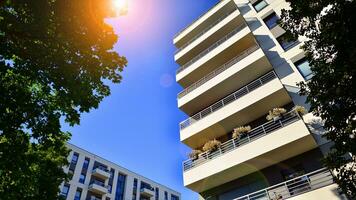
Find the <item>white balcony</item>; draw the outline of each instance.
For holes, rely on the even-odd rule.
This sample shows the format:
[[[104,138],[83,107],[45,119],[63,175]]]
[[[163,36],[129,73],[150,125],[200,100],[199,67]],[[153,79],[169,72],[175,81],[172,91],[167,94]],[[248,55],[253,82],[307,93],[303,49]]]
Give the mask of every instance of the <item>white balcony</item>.
[[[193,38],[181,47],[177,49],[174,56],[175,60],[178,64],[183,64],[187,62],[214,43],[216,41],[224,36],[230,32],[235,28],[244,23],[244,19],[237,8],[234,9],[227,13],[226,13],[208,27]]]
[[[255,128],[250,131],[247,138],[239,139],[232,139],[222,144],[219,149],[211,153],[206,152],[199,156],[198,160],[189,160],[184,162],[183,166],[185,170],[183,174],[185,186],[197,192],[205,191],[262,169],[276,164],[280,162],[301,154],[318,147],[313,137],[310,133],[302,119],[296,114],[289,113],[285,118],[275,122],[268,122],[260,126]]]
[[[155,195],[155,194],[154,190],[146,188],[141,188],[140,191],[141,195],[148,197],[151,197]]]
[[[209,73],[228,61],[244,50],[252,46],[256,43],[255,39],[248,26],[244,22],[222,37],[217,41],[185,63],[179,63],[181,66],[177,69],[176,74],[176,79],[178,83],[184,87],[186,87],[198,80],[205,75]]]
[[[94,193],[101,195],[108,193],[108,188],[102,183],[98,181],[95,181],[93,182],[89,185],[88,190]]]
[[[99,168],[99,167],[92,170],[92,174],[93,176],[98,177],[102,179],[106,179],[110,178],[110,173],[107,169]]]
[[[286,90],[273,71],[272,71],[259,78],[201,111],[184,121],[180,123],[180,133],[181,141],[192,148],[197,148],[202,146],[208,140],[225,135],[227,131],[230,131],[237,126],[246,124],[262,116],[274,107],[279,107],[291,102],[291,99]]]
[[[250,200],[254,199],[263,200],[279,199],[302,200],[321,199],[330,200],[340,200],[344,198],[340,195],[337,190],[338,186],[334,183],[332,174],[328,170],[324,168],[301,176],[273,186],[252,193],[235,199],[233,200]]]
[[[273,69],[265,55],[258,45],[253,45],[253,46],[236,55],[236,56],[215,70],[206,75],[202,78],[188,87],[178,94],[178,107],[187,114],[191,115],[214,103],[218,100],[247,84],[251,79],[255,79]]]
[[[223,0],[219,2],[209,10],[195,20],[189,25],[187,26],[179,32],[174,36],[173,43],[179,48],[181,47],[201,32],[212,24],[218,19],[226,13],[230,12],[230,11],[236,7],[236,5],[233,0]]]

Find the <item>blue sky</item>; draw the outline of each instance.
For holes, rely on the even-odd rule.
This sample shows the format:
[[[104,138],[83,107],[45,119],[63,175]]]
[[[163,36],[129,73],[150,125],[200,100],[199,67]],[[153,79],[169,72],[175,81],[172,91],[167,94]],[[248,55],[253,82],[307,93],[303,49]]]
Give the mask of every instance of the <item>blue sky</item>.
[[[182,161],[187,158],[188,148],[180,143],[178,123],[187,117],[177,107],[177,93],[182,89],[175,81],[175,71],[178,66],[174,61],[174,53],[175,49],[172,43],[174,34],[183,28],[215,4],[219,0],[129,0],[129,8],[128,15],[110,21],[120,37],[115,49],[122,55],[127,57],[129,64],[123,73],[123,83],[116,85],[111,85],[111,95],[102,102],[98,109],[83,115],[79,126],[71,127],[64,126],[65,130],[71,131],[73,135],[71,142],[76,145],[151,179],[168,186],[182,193],[182,200],[197,199],[197,194],[183,187],[182,168]]]

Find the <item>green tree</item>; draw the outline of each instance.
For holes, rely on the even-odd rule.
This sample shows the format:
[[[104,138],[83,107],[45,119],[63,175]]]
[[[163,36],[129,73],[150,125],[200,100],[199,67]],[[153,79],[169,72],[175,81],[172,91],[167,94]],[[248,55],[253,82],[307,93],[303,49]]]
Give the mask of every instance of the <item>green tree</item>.
[[[111,26],[105,23],[103,19],[116,15],[110,0],[39,0],[35,1],[27,0],[1,0],[0,5],[0,196],[1,200],[30,199],[40,200],[51,199],[58,199],[60,182],[68,179],[61,168],[67,164],[68,151],[64,143],[71,137],[70,133],[61,131],[61,119],[72,126],[80,123],[81,113],[97,108],[104,97],[111,94],[107,82],[119,83],[122,79],[121,72],[127,64],[126,58],[120,56],[112,50],[113,46],[117,39]]]
[[[290,33],[290,39],[300,36],[305,36],[307,39],[303,47],[306,53],[306,57],[311,65],[311,69],[314,75],[311,80],[305,83],[300,83],[302,95],[307,95],[307,101],[310,103],[312,112],[324,120],[324,127],[327,131],[325,137],[334,142],[332,149],[325,159],[325,163],[328,168],[337,172],[336,180],[341,189],[351,198],[356,198],[356,113],[356,38],[356,2],[352,0],[286,0],[290,3],[291,9],[282,11],[281,23],[282,27]]]

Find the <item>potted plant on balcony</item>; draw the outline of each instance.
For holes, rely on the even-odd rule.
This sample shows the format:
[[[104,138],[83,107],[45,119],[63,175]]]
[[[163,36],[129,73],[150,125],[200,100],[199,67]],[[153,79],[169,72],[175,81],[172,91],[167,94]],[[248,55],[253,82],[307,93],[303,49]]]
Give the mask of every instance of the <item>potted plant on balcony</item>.
[[[302,106],[298,105],[297,105],[293,108],[293,112],[294,111],[301,116],[305,115],[307,112],[306,108]]]
[[[203,152],[201,150],[197,150],[195,149],[191,151],[188,156],[189,156],[189,158],[193,161],[198,159],[200,154]]]
[[[205,143],[202,149],[203,149],[204,153],[205,151],[210,153],[215,151],[220,147],[221,143],[221,142],[215,139],[213,140],[211,140]]]
[[[242,126],[238,127],[233,130],[232,137],[234,139],[239,139],[245,136],[251,129],[251,127],[249,126]]]
[[[269,111],[269,113],[266,117],[267,120],[269,121],[273,120],[276,121],[280,120],[283,116],[283,114],[287,112],[286,109],[282,108],[273,108],[273,109]]]

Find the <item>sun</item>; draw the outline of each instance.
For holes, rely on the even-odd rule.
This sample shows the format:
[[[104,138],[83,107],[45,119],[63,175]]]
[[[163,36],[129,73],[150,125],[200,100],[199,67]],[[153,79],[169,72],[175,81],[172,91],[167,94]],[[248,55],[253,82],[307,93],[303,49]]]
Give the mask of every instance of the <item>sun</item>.
[[[125,15],[127,12],[128,3],[127,0],[113,0],[113,5],[117,10],[120,16],[121,15]]]
[[[124,0],[113,0],[113,5],[118,9],[122,9],[126,7],[126,1]]]

